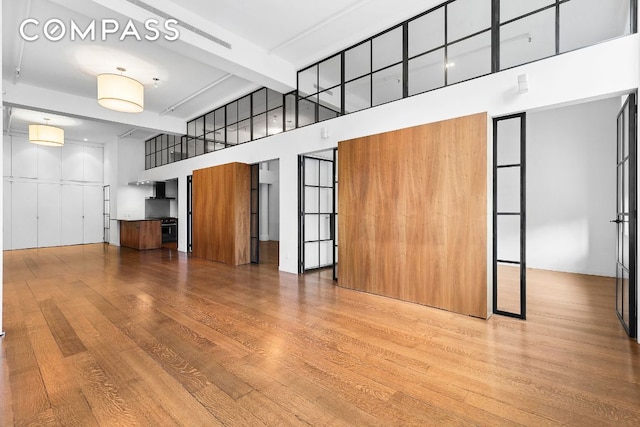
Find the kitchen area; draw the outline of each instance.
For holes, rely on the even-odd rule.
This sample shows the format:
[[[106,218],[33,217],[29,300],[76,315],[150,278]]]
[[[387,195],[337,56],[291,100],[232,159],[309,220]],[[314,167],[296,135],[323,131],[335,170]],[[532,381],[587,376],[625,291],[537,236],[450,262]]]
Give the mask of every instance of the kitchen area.
[[[152,190],[152,194],[144,198],[144,216],[118,218],[120,225],[120,246],[140,250],[146,250],[163,248],[178,249],[178,181],[174,179],[165,181],[138,181],[130,182],[129,185],[138,187],[142,186]]]

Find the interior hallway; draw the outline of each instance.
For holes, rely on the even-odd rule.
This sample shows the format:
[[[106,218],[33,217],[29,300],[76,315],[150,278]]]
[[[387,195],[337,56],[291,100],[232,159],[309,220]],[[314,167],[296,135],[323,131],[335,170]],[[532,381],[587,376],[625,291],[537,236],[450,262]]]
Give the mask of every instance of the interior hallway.
[[[278,272],[273,264],[229,267],[165,249],[142,252],[98,244],[92,245],[5,252],[5,312],[7,336],[0,342],[0,425],[26,424],[69,425],[435,425],[542,425],[564,423],[574,425],[636,425],[640,424],[640,348],[626,336],[614,313],[614,285],[610,279],[530,270],[527,322],[496,316],[487,321],[337,287],[319,273],[300,276]]]

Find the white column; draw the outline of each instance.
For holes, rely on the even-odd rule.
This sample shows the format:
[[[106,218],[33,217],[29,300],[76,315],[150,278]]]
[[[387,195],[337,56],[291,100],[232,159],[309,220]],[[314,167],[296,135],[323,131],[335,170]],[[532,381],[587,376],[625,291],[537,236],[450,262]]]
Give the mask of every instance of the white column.
[[[260,241],[268,241],[270,237],[269,234],[269,184],[261,182],[259,186],[259,221],[260,233],[259,237]],[[267,162],[260,163],[260,169],[267,172],[269,167]]]
[[[4,336],[3,321],[3,254],[0,252],[0,337]],[[0,186],[0,224],[3,224],[3,186]],[[2,21],[0,18],[0,69],[2,69]],[[3,165],[4,161],[3,156],[3,150],[0,150],[0,177],[3,176]],[[0,128],[4,129],[3,124],[3,118],[4,114],[0,114]],[[4,237],[2,228],[0,226],[0,242],[2,242]],[[0,93],[2,93],[2,81],[0,78]]]

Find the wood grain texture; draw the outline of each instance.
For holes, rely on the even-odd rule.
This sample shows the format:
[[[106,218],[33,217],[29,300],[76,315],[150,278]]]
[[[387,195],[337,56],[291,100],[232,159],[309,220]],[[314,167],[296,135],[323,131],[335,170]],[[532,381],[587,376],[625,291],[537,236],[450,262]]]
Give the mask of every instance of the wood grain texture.
[[[274,264],[233,267],[165,250],[139,252],[100,244],[5,252],[5,337],[0,342],[0,425],[124,425],[129,426],[302,425],[335,426],[402,425],[595,425],[637,426],[640,422],[640,345],[627,337],[614,312],[615,284],[611,278],[528,270],[528,321],[495,316],[486,321],[433,308],[334,286],[329,270],[299,276],[279,272]],[[65,330],[87,350],[65,357],[54,336]],[[68,321],[68,329],[47,321],[44,312],[53,308]]]
[[[144,220],[140,221],[120,221],[120,246],[141,250],[157,249],[161,247],[162,243],[161,220]]]
[[[194,171],[193,176],[193,255],[202,258],[232,265],[238,265],[250,263],[250,166],[242,163],[231,163],[214,167]]]
[[[338,285],[344,287],[405,300],[487,319],[487,123],[487,117],[485,113],[341,142],[338,151],[340,188],[338,200],[340,216],[339,226]]]

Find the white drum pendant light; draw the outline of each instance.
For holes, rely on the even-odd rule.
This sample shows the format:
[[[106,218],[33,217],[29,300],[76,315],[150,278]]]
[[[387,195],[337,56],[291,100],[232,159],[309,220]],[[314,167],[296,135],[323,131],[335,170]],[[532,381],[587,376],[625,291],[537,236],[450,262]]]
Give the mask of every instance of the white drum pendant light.
[[[39,124],[31,124],[29,127],[29,140],[31,143],[48,146],[60,147],[64,145],[64,130],[60,128],[52,126]],[[48,119],[44,119],[48,124]]]
[[[136,80],[122,75],[106,73],[97,76],[97,89],[98,103],[102,106],[109,109],[122,112],[133,113],[143,112],[144,106],[144,88],[142,84]],[[122,73],[127,70],[119,67],[118,70]]]

